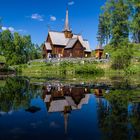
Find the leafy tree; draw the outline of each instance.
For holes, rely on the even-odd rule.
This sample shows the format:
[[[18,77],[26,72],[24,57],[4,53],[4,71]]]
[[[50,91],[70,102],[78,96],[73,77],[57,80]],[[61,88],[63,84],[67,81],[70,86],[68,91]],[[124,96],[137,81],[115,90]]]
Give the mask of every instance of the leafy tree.
[[[103,17],[101,16],[100,15],[99,20],[98,31],[97,35],[97,39],[98,41],[101,45],[104,44],[105,40],[105,30],[103,29],[105,29],[103,21]]]
[[[99,34],[104,34],[103,39],[105,38],[106,42],[111,41],[109,42],[113,45],[112,46],[118,47],[120,43],[124,43],[128,42],[129,32],[129,16],[130,12],[128,4],[126,1],[127,0],[108,0],[103,8],[102,7],[103,13],[101,14],[103,18],[102,17],[103,22],[102,23],[103,23],[102,27],[105,29]],[[100,32],[99,29],[98,32]],[[98,22],[100,23],[102,22]]]
[[[40,52],[39,54],[39,49],[33,44],[31,40],[31,36],[27,35],[26,36],[22,36],[18,33],[16,32],[13,34],[8,30],[4,31],[0,34],[0,50],[6,58],[6,60],[7,64],[11,65],[16,64],[22,64],[26,63],[30,60],[37,59],[41,57]]]
[[[101,39],[103,43],[108,44],[109,41],[111,37],[110,29],[111,27],[111,12],[110,14],[111,10],[110,10],[112,6],[112,3],[110,2],[108,2],[105,4],[106,5],[101,8],[103,12],[100,16],[99,18],[98,33],[99,38],[100,36],[100,41]],[[100,42],[99,39],[98,41]]]
[[[8,61],[13,59],[13,54],[14,56],[13,51],[15,54],[14,40],[12,33],[8,30],[4,31],[3,31],[0,36],[0,43],[1,47],[0,48],[1,48],[1,52],[3,53],[6,58],[7,63],[8,63],[10,62]]]
[[[140,43],[140,2],[137,0],[128,0],[128,2],[131,8],[131,16],[130,20],[131,18],[130,24],[132,35],[133,42],[138,43]]]

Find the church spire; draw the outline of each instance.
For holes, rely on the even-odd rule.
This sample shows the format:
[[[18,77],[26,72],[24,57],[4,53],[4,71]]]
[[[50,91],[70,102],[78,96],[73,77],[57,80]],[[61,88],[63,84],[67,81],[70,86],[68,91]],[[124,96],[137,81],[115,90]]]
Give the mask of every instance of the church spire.
[[[71,30],[70,31],[69,23],[69,19],[68,10],[68,6],[66,12],[66,17],[65,22],[64,31],[63,31],[65,35],[66,38],[72,38],[73,34]]]
[[[64,31],[70,31],[69,22],[69,18],[68,9],[67,7],[66,13],[66,17],[65,22]]]

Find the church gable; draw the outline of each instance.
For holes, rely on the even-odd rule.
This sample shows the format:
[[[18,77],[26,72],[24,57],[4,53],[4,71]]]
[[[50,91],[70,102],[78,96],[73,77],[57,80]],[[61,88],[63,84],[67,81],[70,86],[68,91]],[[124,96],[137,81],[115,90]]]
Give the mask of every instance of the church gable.
[[[73,57],[84,57],[84,52],[85,48],[84,47],[78,39],[77,41],[73,47],[72,48]]]
[[[84,57],[85,53],[84,54],[85,49],[81,43],[78,39],[74,40],[74,38],[70,44],[69,42],[69,44],[64,50],[64,56],[67,57]]]

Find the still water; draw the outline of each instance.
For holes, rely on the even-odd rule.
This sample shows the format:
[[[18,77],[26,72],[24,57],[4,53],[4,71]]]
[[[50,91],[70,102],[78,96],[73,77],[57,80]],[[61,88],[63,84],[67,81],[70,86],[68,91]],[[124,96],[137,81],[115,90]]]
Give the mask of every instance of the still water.
[[[8,78],[4,80],[0,80],[0,140],[15,140],[19,139],[23,140],[27,139],[50,140],[113,140],[140,140],[140,90],[136,88],[137,89],[126,89],[112,88],[114,89],[92,87],[88,86],[76,85],[67,83],[67,84],[59,82],[31,83],[25,78],[18,77],[16,78]]]

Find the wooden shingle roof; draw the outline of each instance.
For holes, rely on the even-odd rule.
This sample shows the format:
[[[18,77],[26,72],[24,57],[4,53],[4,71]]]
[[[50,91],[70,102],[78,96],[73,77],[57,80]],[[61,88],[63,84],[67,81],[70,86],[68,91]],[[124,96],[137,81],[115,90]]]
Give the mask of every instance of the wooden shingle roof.
[[[86,52],[91,52],[90,46],[88,41],[83,39],[84,38],[80,35],[78,35],[74,34],[72,38],[66,38],[64,32],[62,32],[50,31],[49,34],[53,45],[56,45],[65,46],[66,49],[71,48],[73,47],[77,40],[79,40],[81,44],[82,44],[85,49]],[[46,44],[47,48],[49,48],[48,51],[51,47],[51,46],[50,44]]]

